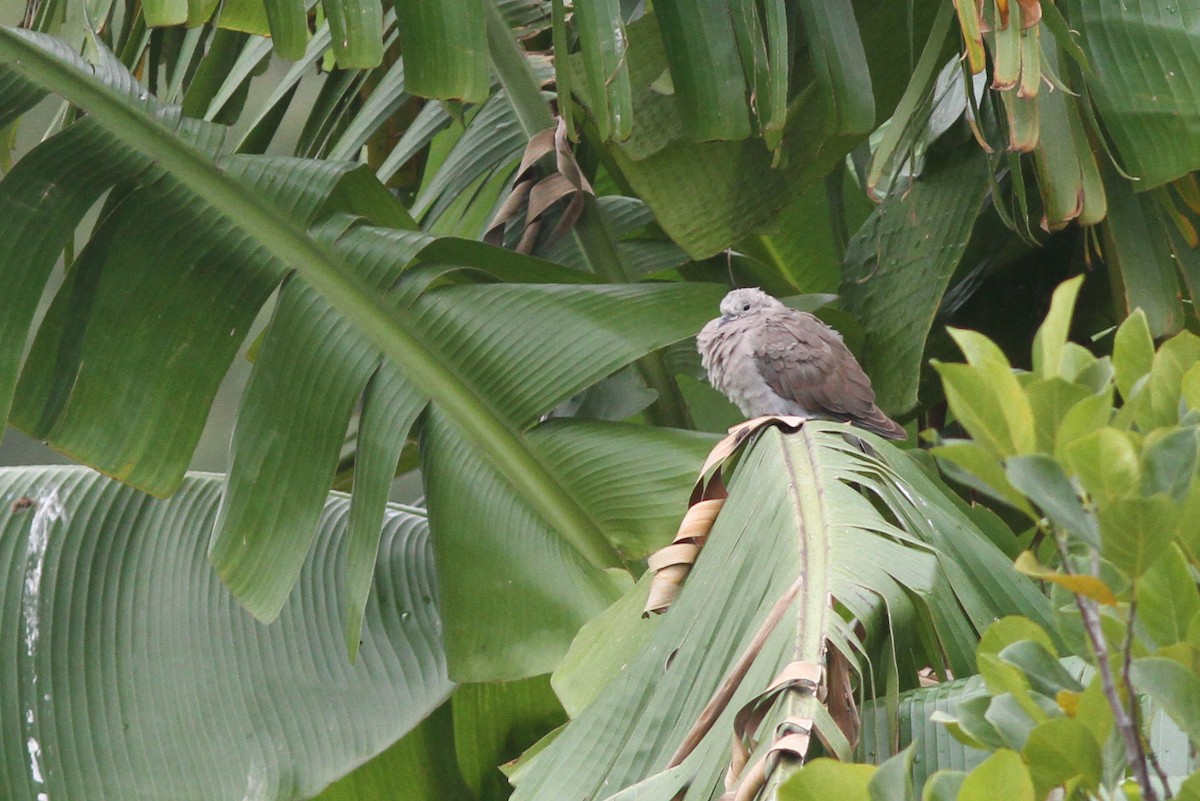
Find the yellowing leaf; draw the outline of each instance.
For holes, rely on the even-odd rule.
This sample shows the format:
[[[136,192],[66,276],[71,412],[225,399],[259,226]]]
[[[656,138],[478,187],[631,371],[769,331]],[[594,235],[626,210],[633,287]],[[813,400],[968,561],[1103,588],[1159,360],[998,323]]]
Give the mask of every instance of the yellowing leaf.
[[[1117,599],[1107,584],[1097,577],[1089,575],[1071,575],[1059,573],[1039,564],[1031,551],[1024,551],[1015,561],[1014,566],[1018,571],[1030,577],[1058,584],[1073,593],[1084,596],[1105,605],[1116,605]]]
[[[1068,717],[1074,717],[1077,713],[1082,695],[1080,692],[1075,692],[1063,689],[1058,691],[1055,696],[1055,701]]]

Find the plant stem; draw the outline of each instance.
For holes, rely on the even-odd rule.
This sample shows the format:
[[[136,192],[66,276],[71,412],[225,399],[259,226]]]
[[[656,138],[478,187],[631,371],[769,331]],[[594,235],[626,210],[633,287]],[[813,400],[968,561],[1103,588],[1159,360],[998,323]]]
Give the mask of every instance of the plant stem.
[[[1140,732],[1142,720],[1136,694],[1131,680],[1132,646],[1137,603],[1135,598],[1130,604],[1125,640],[1123,646],[1123,658],[1121,676],[1124,689],[1129,700],[1132,720],[1136,730]],[[1158,761],[1153,751],[1147,744],[1143,744],[1144,752],[1146,759],[1155,772],[1162,786],[1166,798],[1172,798],[1168,777]]]
[[[1123,740],[1144,801],[1158,801],[1158,795],[1150,780],[1146,756],[1139,733],[1130,712],[1122,702],[1115,681],[1109,652],[1095,604],[1080,594],[1074,594],[1076,605],[1080,612],[1085,631],[1091,644],[1101,676],[1102,690],[1114,715],[1114,720]],[[1064,537],[1056,529],[1055,539],[1065,573],[1071,574],[1069,557]]]
[[[585,199],[584,210],[571,233],[596,274],[608,283],[630,283],[630,279],[603,218],[601,210],[593,197]],[[638,360],[637,367],[645,382],[657,392],[658,398],[647,410],[647,416],[652,424],[691,429],[692,422],[685,402],[667,367],[661,352],[653,352]]]
[[[523,53],[494,2],[487,0],[485,7],[489,51],[498,77],[513,106],[524,135],[528,138],[554,125],[554,118]],[[599,207],[592,198],[586,198],[583,213],[569,232],[594,274],[609,283],[630,283],[629,277],[605,224]],[[660,352],[654,352],[643,357],[637,361],[638,370],[647,384],[657,392],[658,398],[646,413],[652,423],[680,428],[693,427],[685,404]],[[552,156],[547,156],[543,161],[552,164]]]

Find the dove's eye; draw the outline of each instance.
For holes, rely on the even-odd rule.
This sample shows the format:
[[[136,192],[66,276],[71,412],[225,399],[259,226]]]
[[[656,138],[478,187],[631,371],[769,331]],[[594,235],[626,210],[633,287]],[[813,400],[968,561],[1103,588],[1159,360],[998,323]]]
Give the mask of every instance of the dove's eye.
[[[748,303],[747,303],[743,305],[742,310],[745,311],[749,311],[751,307],[752,306]]]

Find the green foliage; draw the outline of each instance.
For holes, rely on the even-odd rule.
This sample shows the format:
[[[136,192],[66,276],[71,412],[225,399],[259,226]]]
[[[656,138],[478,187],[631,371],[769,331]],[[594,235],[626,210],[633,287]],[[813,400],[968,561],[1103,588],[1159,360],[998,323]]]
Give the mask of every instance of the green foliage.
[[[1025,512],[1058,551],[1021,556],[1016,568],[1053,586],[1062,603],[1054,626],[1062,639],[1024,616],[1000,619],[981,636],[976,656],[980,678],[944,686],[938,693],[956,692],[951,710],[935,707],[930,719],[941,723],[961,743],[959,755],[941,745],[933,761],[941,767],[966,758],[968,773],[916,771],[924,798],[1042,798],[1059,787],[1067,798],[1106,797],[1127,781],[1140,784],[1143,798],[1166,790],[1145,753],[1155,746],[1139,726],[1160,709],[1195,743],[1195,722],[1200,713],[1200,653],[1195,636],[1200,597],[1195,579],[1194,522],[1180,519],[1197,502],[1197,408],[1182,389],[1200,340],[1185,331],[1154,349],[1143,315],[1133,314],[1117,331],[1113,359],[1097,358],[1067,340],[1080,278],[1061,285],[1033,344],[1032,372],[1014,371],[1001,351],[980,333],[952,331],[968,364],[938,364],[952,412],[973,438],[970,443],[941,443],[933,452],[959,475],[970,475],[973,485]],[[1076,391],[1063,393],[1064,403],[1038,403],[1037,392],[1051,380]],[[921,688],[904,699],[903,709],[912,709],[932,692]],[[911,722],[912,736],[936,742],[936,735]],[[850,791],[852,798],[868,798],[864,788]],[[1118,388],[1124,404],[1112,406]]]
[[[148,0],[142,4],[53,0],[28,5],[27,31],[0,31],[0,197],[0,405],[19,428],[162,501],[90,477],[47,554],[128,551],[72,596],[86,560],[48,564],[46,651],[24,653],[14,637],[0,690],[3,796],[37,799],[36,770],[48,765],[50,797],[111,794],[179,798],[304,797],[394,743],[323,796],[504,799],[509,792],[496,767],[563,722],[509,769],[521,797],[710,798],[721,792],[733,705],[681,766],[663,767],[785,586],[806,587],[733,695],[766,711],[760,734],[738,734],[757,757],[782,716],[811,717],[826,751],[847,758],[852,738],[810,694],[764,690],[787,656],[837,654],[850,664],[841,694],[869,702],[861,756],[882,766],[781,763],[762,791],[785,797],[961,798],[1111,795],[1140,760],[1128,724],[1168,716],[1195,738],[1200,609],[1194,578],[1200,542],[1200,345],[1191,302],[1200,288],[1196,10],[1171,0],[1125,4],[708,0],[698,3],[369,0]],[[759,284],[779,295],[841,291],[842,308],[822,309],[861,355],[884,409],[937,422],[942,398],[969,440],[933,433],[941,470],[977,495],[969,505],[932,477],[932,462],[818,422],[788,436],[764,433],[731,469],[735,496],[679,602],[686,614],[642,622],[644,557],[668,541],[712,436],[737,418],[699,376],[691,337],[730,284]],[[185,473],[223,376],[263,309],[270,325],[252,347],[253,377],[241,400],[219,507],[212,481]],[[244,617],[196,557],[176,599],[153,569],[199,545],[237,600],[263,621],[211,646],[185,624],[150,627],[152,645],[122,635],[140,608],[205,610],[213,630]],[[148,713],[119,731],[106,713],[132,699],[161,711],[190,676],[214,677],[202,707],[231,732]],[[1024,288],[1087,261],[1112,287],[1062,285],[1031,348],[1028,333],[1046,298]],[[21,568],[21,509],[9,518],[9,612],[31,619]],[[527,142],[553,125],[552,107],[566,123],[552,154],[520,169],[535,180],[509,196]],[[41,142],[12,162],[12,147],[48,95],[64,101]],[[427,511],[387,506],[393,475],[420,468]],[[425,581],[421,617],[379,611],[412,570]],[[357,684],[394,645],[422,675]],[[1110,358],[1070,340],[1074,305],[1088,335],[1119,321]],[[507,246],[541,214],[521,253],[482,243],[489,221],[508,215]],[[83,611],[90,623],[84,661],[60,647]],[[145,658],[161,642],[190,667],[174,676]],[[121,661],[162,684],[146,693],[109,665]],[[361,729],[313,703],[338,692]],[[919,669],[963,679],[915,690]],[[978,498],[1029,527],[1017,538]],[[301,630],[293,612],[298,597],[322,631]],[[391,529],[399,518],[420,529],[420,548]],[[185,788],[154,784],[156,757]],[[415,727],[451,691],[448,677],[470,683]],[[351,501],[328,499],[330,484],[355,490]],[[105,715],[63,713],[68,698]],[[159,530],[178,541],[150,554]]]
[[[769,690],[771,678],[793,659],[816,662],[826,641],[849,661],[855,674],[865,676],[902,653],[905,667],[894,681],[913,684],[909,665],[950,663],[954,670],[969,671],[978,634],[995,617],[1013,612],[1051,622],[1044,598],[1019,576],[1003,585],[987,581],[1008,567],[1008,559],[974,527],[956,505],[909,457],[871,436],[872,455],[844,441],[838,424],[811,422],[797,433],[766,427],[733,472],[727,501],[694,568],[673,607],[653,626],[639,616],[646,589],[640,585],[582,631],[552,681],[576,717],[514,775],[517,799],[552,799],[600,794],[606,788],[635,788],[674,793],[684,781],[706,797],[722,782],[729,731],[740,711],[761,704],[771,711],[762,731],[789,713],[815,717],[813,696]],[[732,696],[676,773],[660,772],[713,694],[728,681]],[[929,644],[894,640],[895,627],[914,620],[928,632]],[[748,650],[773,608],[783,617],[766,635],[760,652]],[[831,595],[864,630],[856,634],[826,601]],[[910,770],[902,760],[878,776],[881,787]],[[726,677],[747,653],[752,659],[735,681]],[[776,605],[802,585],[808,591],[783,607]]]
[[[365,604],[363,646],[354,665],[346,659],[339,604],[328,585],[348,550],[349,499],[340,493],[327,498],[318,527],[319,546],[308,555],[293,592],[275,622],[265,627],[238,605],[216,579],[204,553],[221,498],[220,477],[192,474],[169,500],[155,499],[84,467],[0,468],[0,496],[6,500],[0,532],[0,606],[3,630],[0,729],[8,733],[0,744],[0,787],[12,799],[80,795],[80,788],[99,788],[122,797],[241,798],[249,782],[268,798],[312,796],[352,766],[384,750],[439,706],[452,691],[442,647],[433,554],[424,510],[391,507],[379,525],[375,591]]]
[[[1196,650],[1186,639],[1200,603],[1191,566],[1194,521],[1181,520],[1200,490],[1197,474],[1197,408],[1182,391],[1182,377],[1200,355],[1200,339],[1185,331],[1154,349],[1142,314],[1133,315],[1117,330],[1112,364],[1081,353],[1067,362],[1067,334],[1079,278],[1061,286],[1034,343],[1033,373],[1001,375],[997,352],[978,336],[958,337],[969,362],[968,366],[938,365],[939,372],[958,388],[947,396],[952,409],[986,455],[971,463],[953,447],[934,450],[987,487],[999,472],[1044,516],[1032,518],[1058,545],[1057,571],[1038,567],[1033,557],[1022,557],[1022,569],[1075,592],[1082,619],[1063,613],[1059,626],[1082,626],[1091,646],[1077,654],[1096,665],[1085,692],[1051,658],[1012,660],[1016,647],[1034,654],[1049,645],[1048,636],[1026,621],[1000,621],[981,640],[979,660],[991,699],[981,722],[970,705],[961,706],[955,727],[966,733],[988,727],[1007,747],[1019,750],[1040,798],[1052,787],[1088,794],[1110,789],[1130,770],[1148,782],[1146,757],[1109,748],[1114,712],[1126,717],[1125,744],[1141,736],[1132,728],[1140,718],[1136,699],[1109,683],[1115,679],[1146,695],[1188,732],[1196,713]],[[1022,452],[998,433],[999,420],[977,413],[990,405],[1029,409],[1031,425],[1048,433]],[[1050,376],[1080,388],[1079,396],[1063,409],[1019,402]],[[1063,422],[1097,396],[1112,400],[1114,387],[1120,390],[1124,405],[1098,414],[1078,412],[1094,421],[1087,433]],[[988,744],[989,738],[972,737],[973,744]],[[996,498],[1008,488],[992,487]]]

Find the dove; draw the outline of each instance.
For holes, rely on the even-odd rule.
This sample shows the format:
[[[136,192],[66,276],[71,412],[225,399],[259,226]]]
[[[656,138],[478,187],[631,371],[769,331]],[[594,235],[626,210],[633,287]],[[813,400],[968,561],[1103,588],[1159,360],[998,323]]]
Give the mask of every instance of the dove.
[[[758,288],[743,288],[730,291],[719,304],[721,316],[706,324],[697,337],[697,346],[711,385],[729,398],[748,418],[769,415],[793,415],[847,422],[893,440],[907,439],[906,431],[878,408],[870,381],[838,333],[813,315],[793,310]]]

